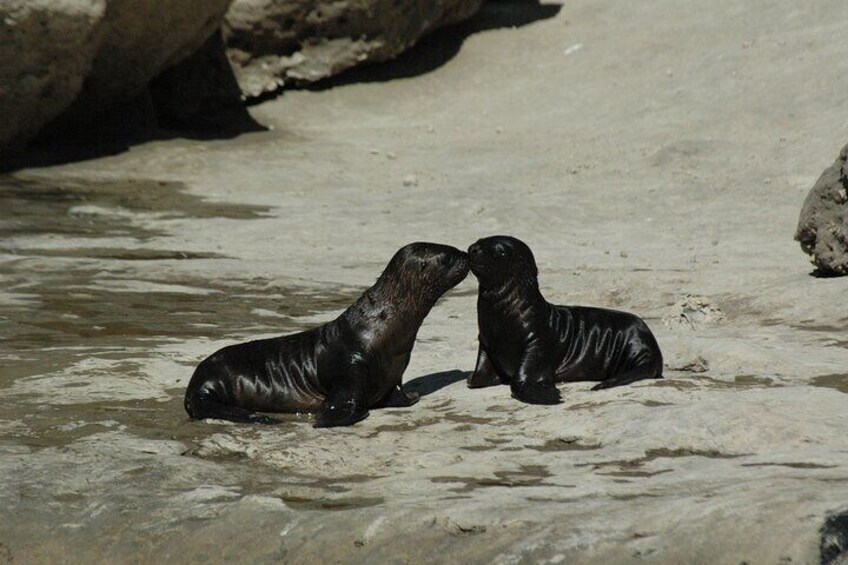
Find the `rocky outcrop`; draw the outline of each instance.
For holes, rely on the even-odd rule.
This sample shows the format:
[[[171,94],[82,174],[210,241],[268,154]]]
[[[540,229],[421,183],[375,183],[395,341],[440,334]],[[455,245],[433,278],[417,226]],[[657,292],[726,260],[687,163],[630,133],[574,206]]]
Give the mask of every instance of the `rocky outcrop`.
[[[10,0],[0,4],[0,117],[0,150],[21,146],[47,123],[62,113],[71,121],[86,120],[107,106],[138,95],[152,78],[197,50],[219,25],[231,0]]]
[[[367,61],[376,62],[393,58],[416,43],[422,36],[441,26],[457,23],[472,16],[480,7],[482,0],[424,0],[398,2],[394,0],[346,0],[327,2],[312,0],[236,0],[227,14],[224,28],[229,56],[244,94],[253,97],[272,91],[287,83],[310,83],[336,74]]]
[[[806,198],[801,212],[795,236],[804,251],[810,255],[819,272],[824,275],[848,275],[848,164],[848,145],[846,145],[833,165],[824,171]]]
[[[842,512],[829,515],[822,528],[821,537],[821,565],[843,565],[848,563],[848,509]]]
[[[102,33],[102,24],[106,9],[106,0],[53,2],[46,0],[10,0],[0,4],[0,117],[0,149],[20,146],[43,126],[70,105],[81,90],[84,79],[91,69]]]
[[[97,54],[80,96],[70,112],[81,117],[99,111],[102,107],[137,95],[158,74],[197,51],[219,26],[231,0],[108,0],[103,26],[104,30]]]

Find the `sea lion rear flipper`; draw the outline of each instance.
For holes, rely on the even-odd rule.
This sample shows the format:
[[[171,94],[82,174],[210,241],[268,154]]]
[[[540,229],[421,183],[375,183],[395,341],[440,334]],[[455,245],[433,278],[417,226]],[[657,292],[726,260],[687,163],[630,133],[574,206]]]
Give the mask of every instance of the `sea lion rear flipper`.
[[[481,344],[478,351],[478,356],[476,366],[474,372],[470,374],[467,380],[467,384],[468,388],[480,388],[499,385],[503,382],[487,353]]]
[[[192,419],[216,419],[244,423],[263,424],[270,425],[282,423],[281,421],[270,417],[262,415],[240,407],[226,404],[219,402],[213,393],[203,387],[199,389],[188,393],[184,402],[186,411]]]
[[[657,374],[657,371],[651,367],[639,367],[609,378],[592,387],[592,391],[602,390],[619,386],[627,385],[640,380],[652,378],[662,378],[662,376]]]
[[[375,408],[400,407],[408,407],[413,405],[420,400],[420,394],[416,392],[405,392],[400,385],[398,385],[378,403],[372,407]]]
[[[537,341],[527,346],[522,356],[518,370],[511,384],[512,396],[521,401],[532,404],[541,404],[550,405],[562,402],[561,394],[555,385],[555,378],[554,371],[550,364],[551,357]]]

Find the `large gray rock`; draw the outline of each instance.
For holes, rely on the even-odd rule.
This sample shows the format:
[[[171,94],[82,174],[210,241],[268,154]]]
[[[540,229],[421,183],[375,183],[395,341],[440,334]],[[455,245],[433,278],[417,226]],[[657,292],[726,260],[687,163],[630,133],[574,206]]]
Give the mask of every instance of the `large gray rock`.
[[[21,146],[47,123],[63,112],[75,120],[86,119],[105,107],[138,95],[152,78],[196,51],[220,24],[230,0],[6,0],[0,4],[0,143],[0,151]]]
[[[63,2],[48,0],[7,0],[0,4],[0,149],[20,146],[43,126],[71,104],[82,88],[84,78],[90,71],[101,39],[106,5],[105,0],[67,0]]]
[[[830,514],[824,524],[821,533],[821,540],[820,557],[822,565],[843,565],[848,564],[848,509],[839,513]]]
[[[803,250],[811,256],[813,262],[823,275],[848,275],[848,167],[845,162],[848,158],[848,145],[846,145],[833,165],[824,171],[806,198],[801,212],[795,238],[800,243]]]
[[[141,92],[151,80],[164,70],[181,61],[199,49],[218,27],[231,0],[109,0],[103,25],[104,31],[90,74],[86,78],[82,91],[70,112],[84,118],[108,105],[132,98]]]
[[[393,0],[348,0],[330,1],[308,0],[236,0],[227,14],[224,28],[229,56],[244,94],[251,97],[275,90],[287,82],[310,83],[336,74],[367,61],[383,61],[393,58],[416,43],[424,35],[441,26],[457,23],[472,16],[480,7],[482,0],[411,0],[400,2]]]

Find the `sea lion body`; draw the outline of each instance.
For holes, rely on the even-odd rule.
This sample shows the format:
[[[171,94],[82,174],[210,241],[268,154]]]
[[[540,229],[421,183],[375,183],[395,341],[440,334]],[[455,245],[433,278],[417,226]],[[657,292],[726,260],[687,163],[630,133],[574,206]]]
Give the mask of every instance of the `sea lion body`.
[[[468,274],[467,254],[453,247],[427,243],[413,243],[398,251],[376,283],[336,319],[319,327],[287,336],[252,341],[223,348],[201,362],[195,371],[186,390],[185,409],[192,418],[217,418],[242,422],[275,423],[273,419],[255,412],[317,412],[315,427],[349,425],[367,416],[369,408],[412,405],[418,397],[406,394],[401,387],[402,376],[409,362],[416,335],[424,318],[440,296],[457,284]]]
[[[496,236],[480,240],[469,248],[471,267],[480,284],[478,299],[479,350],[476,368],[467,383],[473,388],[509,383],[514,397],[529,403],[552,404],[562,401],[554,383],[570,381],[601,381],[593,390],[619,386],[648,378],[661,378],[663,364],[661,351],[651,331],[642,319],[630,313],[600,308],[552,305],[543,298],[538,287],[536,263],[530,250],[522,241],[506,236]]]

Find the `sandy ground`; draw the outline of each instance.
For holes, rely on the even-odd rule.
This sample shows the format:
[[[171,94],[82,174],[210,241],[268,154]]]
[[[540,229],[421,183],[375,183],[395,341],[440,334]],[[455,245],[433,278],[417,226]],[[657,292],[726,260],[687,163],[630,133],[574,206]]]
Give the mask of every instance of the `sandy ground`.
[[[818,279],[792,236],[805,193],[847,140],[848,108],[845,44],[848,4],[842,1],[578,1],[535,7],[522,3],[489,3],[476,33],[444,35],[446,58],[435,66],[419,51],[366,81],[286,94],[251,108],[253,117],[273,130],[217,141],[166,139],[137,144],[118,154],[20,171],[3,180],[0,354],[0,562],[209,562],[780,563],[818,563],[820,528],[828,513],[848,508],[848,345],[844,279]],[[303,418],[272,428],[186,420],[181,393],[194,364],[223,344],[305,328],[333,317],[373,281],[395,249],[412,240],[431,240],[465,247],[480,237],[500,232],[523,238],[537,254],[543,293],[554,303],[599,305],[633,311],[648,319],[666,356],[666,380],[592,393],[589,383],[562,385],[564,405],[543,408],[518,404],[504,387],[471,391],[463,383],[476,354],[475,280],[471,277],[444,298],[425,322],[404,380],[425,396],[413,408],[379,410],[352,428],[317,431]],[[682,313],[678,302],[689,293],[713,310]]]

